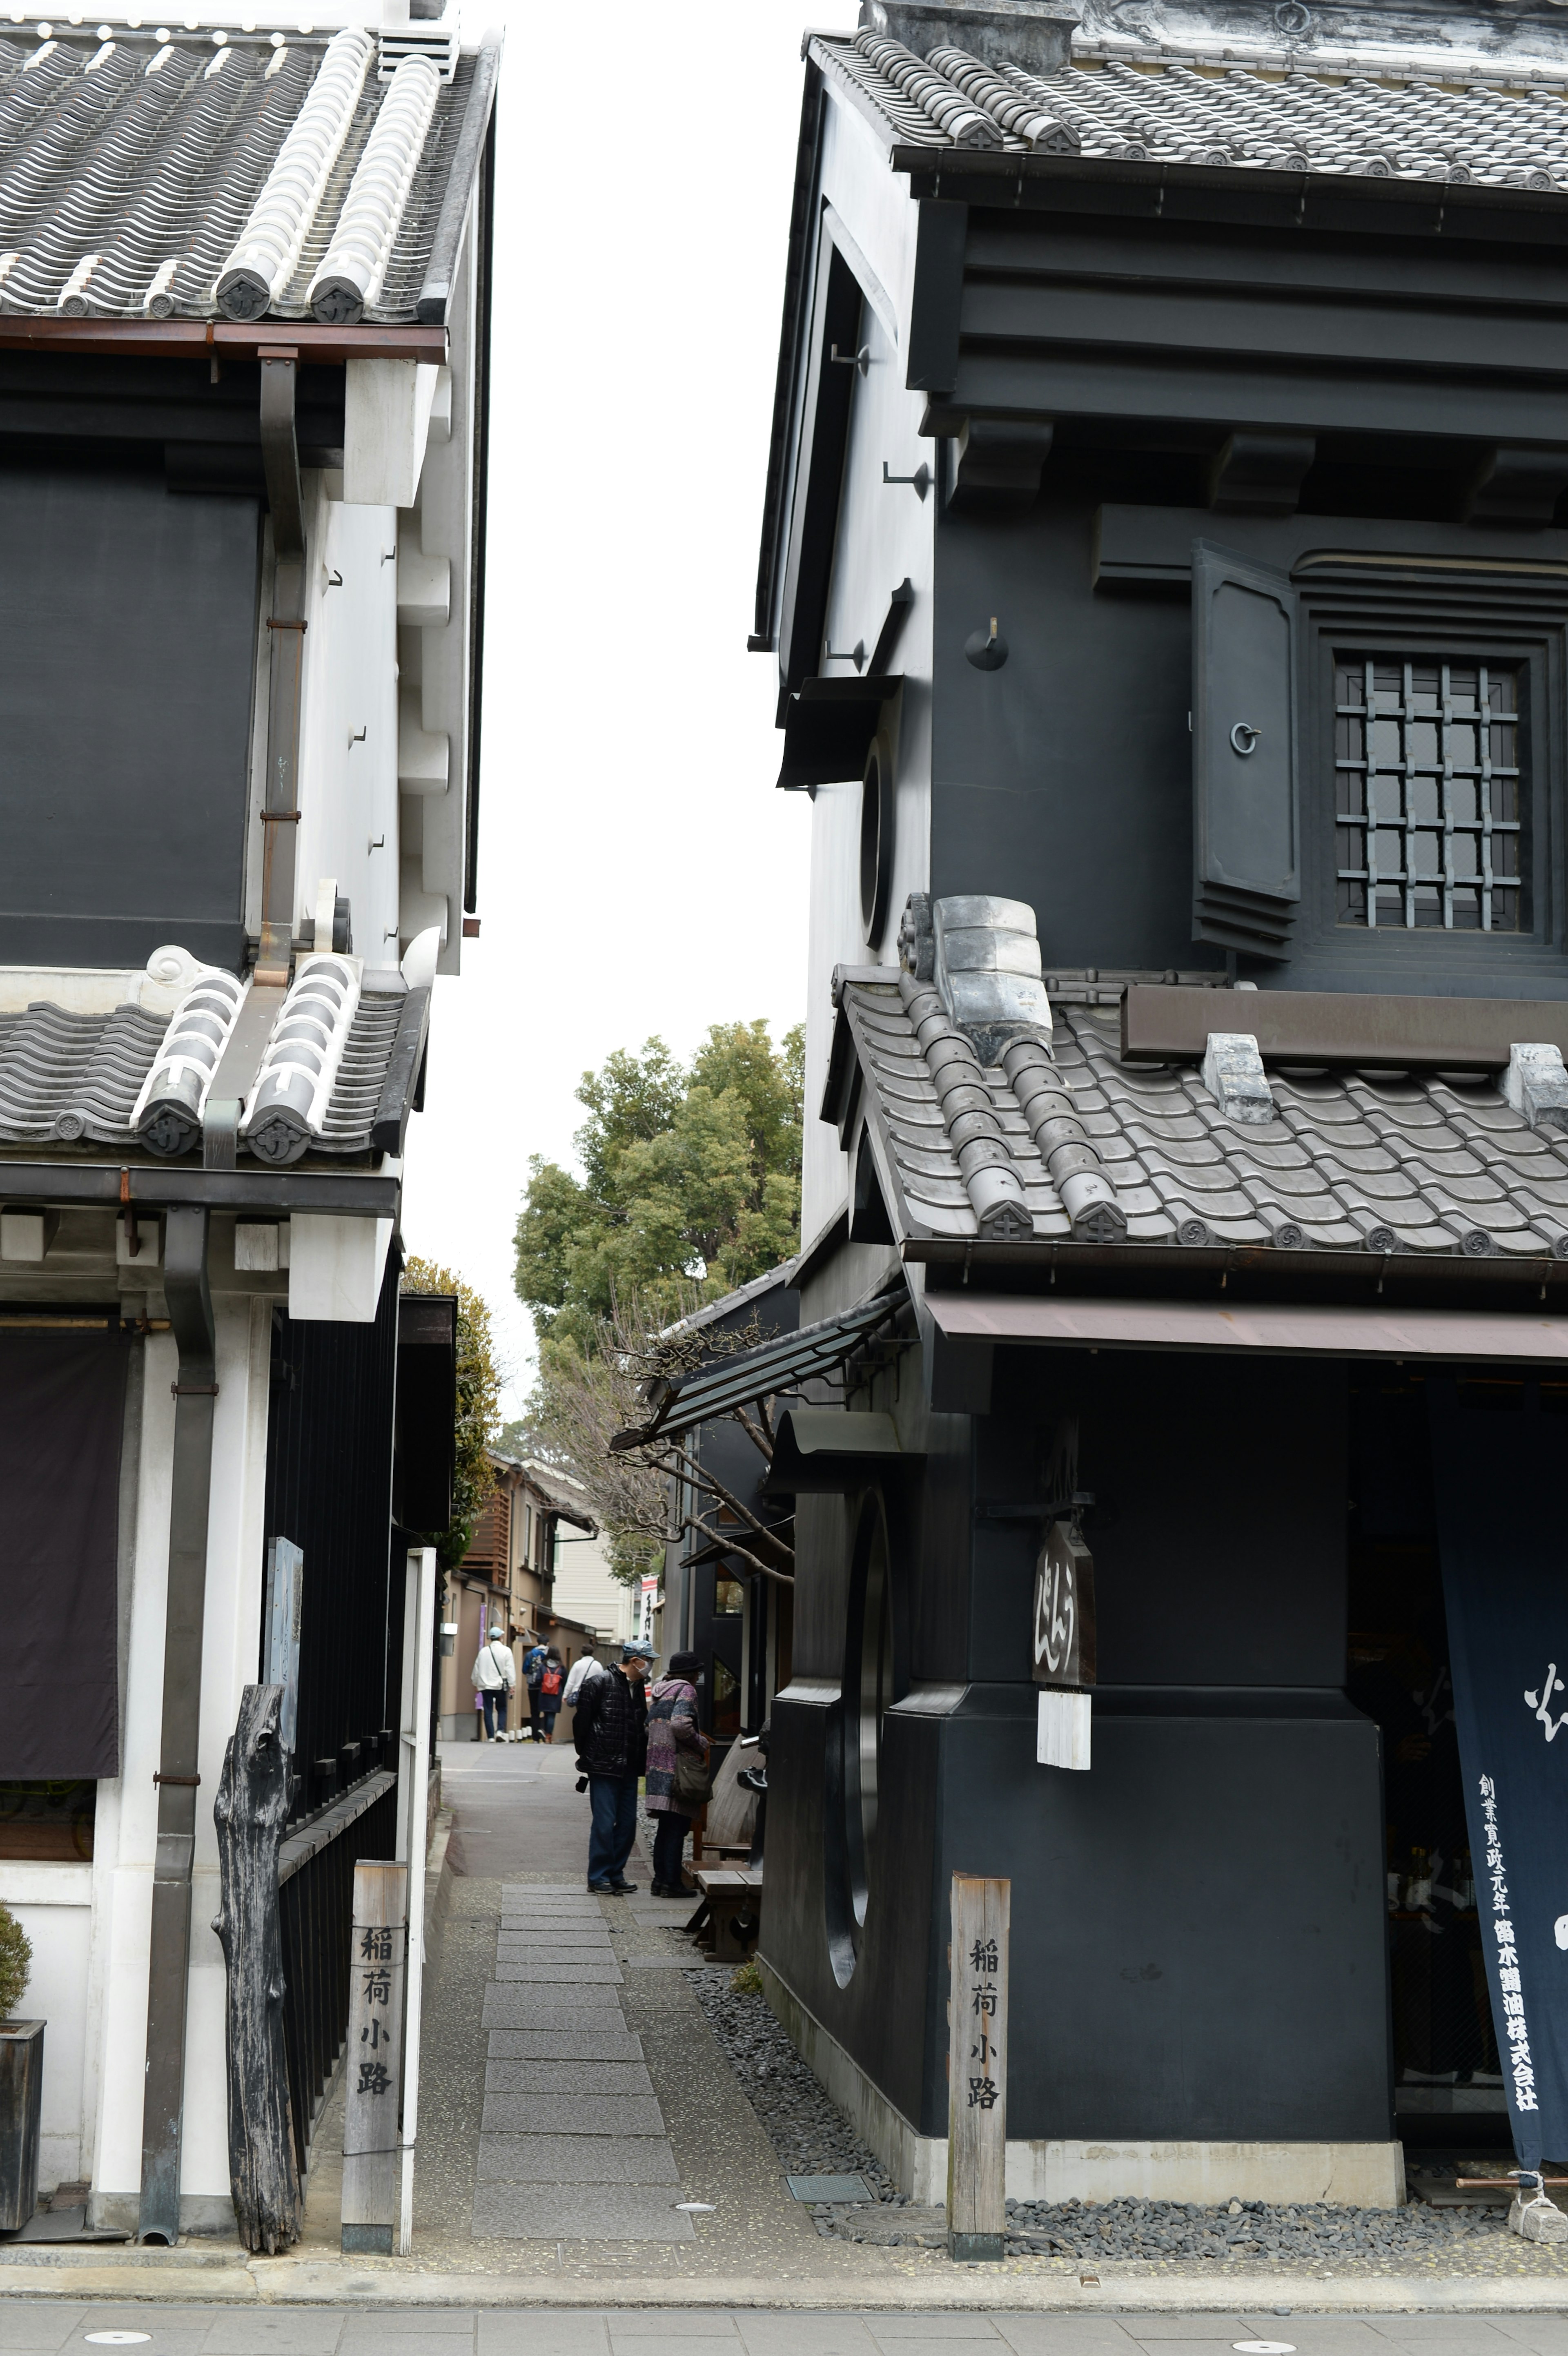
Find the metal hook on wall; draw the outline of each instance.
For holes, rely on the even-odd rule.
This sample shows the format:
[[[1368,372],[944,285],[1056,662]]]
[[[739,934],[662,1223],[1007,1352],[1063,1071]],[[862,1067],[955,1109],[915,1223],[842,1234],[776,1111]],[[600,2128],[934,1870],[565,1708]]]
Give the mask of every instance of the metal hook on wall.
[[[1008,653],[1008,642],[1000,635],[997,617],[992,616],[988,633],[976,630],[965,642],[965,654],[969,663],[978,669],[988,671],[999,669],[1007,661]]]
[[[914,488],[920,500],[923,502],[930,486],[932,478],[929,467],[923,461],[912,475],[894,477],[890,471],[888,463],[885,459],[883,463],[882,481],[885,486],[907,486]]]
[[[854,648],[848,650],[835,650],[824,640],[824,658],[828,660],[850,660],[859,673],[864,667],[866,651],[863,640],[858,640]]]
[[[864,376],[868,373],[871,357],[869,346],[864,346],[852,354],[841,353],[836,342],[830,348],[829,359],[832,364],[855,368]]]

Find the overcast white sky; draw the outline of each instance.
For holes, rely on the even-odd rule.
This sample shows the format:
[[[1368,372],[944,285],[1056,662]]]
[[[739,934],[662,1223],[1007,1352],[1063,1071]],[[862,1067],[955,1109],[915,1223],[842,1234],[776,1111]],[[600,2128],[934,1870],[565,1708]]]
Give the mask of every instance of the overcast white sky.
[[[581,1073],[656,1033],[688,1054],[713,1021],[767,1016],[776,1035],[804,1013],[808,800],[777,793],[773,660],[748,653],[803,71],[798,54],[802,26],[852,27],[856,0],[685,0],[674,16],[642,0],[596,0],[539,42],[537,8],[512,7],[500,88],[478,941],[465,944],[463,977],[437,983],[426,1111],[410,1128],[404,1222],[407,1248],[454,1268],[486,1296],[515,1376],[508,1413],[526,1389],[532,1325],[511,1291],[512,1228],[532,1153],[569,1159]]]

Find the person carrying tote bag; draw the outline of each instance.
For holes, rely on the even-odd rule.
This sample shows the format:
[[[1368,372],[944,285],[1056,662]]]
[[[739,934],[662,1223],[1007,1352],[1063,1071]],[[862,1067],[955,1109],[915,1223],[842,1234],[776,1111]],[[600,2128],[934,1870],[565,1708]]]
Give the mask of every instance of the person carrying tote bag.
[[[480,1740],[506,1740],[507,1705],[516,1676],[515,1665],[502,1628],[496,1626],[476,1656],[472,1673],[477,1705],[481,1711]]]
[[[692,1815],[706,1803],[711,1790],[707,1741],[698,1724],[695,1680],[700,1667],[698,1655],[688,1652],[672,1655],[665,1676],[650,1689],[648,1711],[648,1751],[645,1776],[645,1805],[656,1823],[653,1865],[652,1895],[674,1898],[684,1897],[682,1854]]]

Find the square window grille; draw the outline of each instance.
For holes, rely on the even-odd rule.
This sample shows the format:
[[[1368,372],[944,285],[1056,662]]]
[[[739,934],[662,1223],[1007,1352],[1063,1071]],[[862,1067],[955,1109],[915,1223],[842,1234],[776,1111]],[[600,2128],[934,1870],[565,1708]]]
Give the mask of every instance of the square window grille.
[[[1338,922],[1353,926],[1515,933],[1523,926],[1520,669],[1474,661],[1451,662],[1357,654],[1336,658]]]

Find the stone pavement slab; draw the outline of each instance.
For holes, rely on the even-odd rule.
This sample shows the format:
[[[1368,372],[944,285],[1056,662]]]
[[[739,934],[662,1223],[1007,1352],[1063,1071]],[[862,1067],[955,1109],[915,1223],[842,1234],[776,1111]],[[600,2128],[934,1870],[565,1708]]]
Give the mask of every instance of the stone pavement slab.
[[[558,1901],[536,1907],[516,1910],[504,1906],[500,1911],[500,1927],[510,1932],[525,1932],[534,1929],[569,1930],[576,1927],[592,1932],[603,1928],[599,1898],[586,1896],[581,1904],[569,1905]]]
[[[485,2070],[485,2091],[539,2094],[552,2094],[581,2095],[653,2096],[654,2089],[645,2065],[628,2061],[573,2060],[488,2060]]]
[[[678,2172],[667,2141],[661,2135],[584,2139],[545,2134],[486,2134],[480,2136],[478,2171],[480,2180],[527,2183],[571,2181],[678,2186]]]
[[[590,1949],[602,1954],[611,1951],[611,1940],[608,1932],[596,1932],[589,1925],[558,1928],[509,1929],[504,1924],[498,1935],[497,1951],[501,1955],[521,1954],[541,1950],[555,1952]]]
[[[477,2237],[671,2243],[696,2239],[691,2219],[674,2206],[669,2193],[639,2187],[571,2184],[515,2187],[487,2182],[475,2190],[474,2231]]]
[[[559,1948],[565,1946],[591,1946],[603,1955],[610,1954],[610,1932],[596,1929],[589,1922],[546,1922],[546,1926],[531,1922],[514,1931],[502,1922],[496,1953],[501,1955],[523,1955],[538,1946]]]
[[[552,2133],[583,2137],[632,2135],[663,2136],[666,2125],[654,2097],[498,2091],[485,2094],[481,2132]]]
[[[620,1986],[623,1975],[613,1961],[601,1961],[596,1955],[576,1959],[575,1951],[570,1959],[497,1959],[495,1967],[496,1981],[507,1984],[565,1983],[583,1987]]]
[[[567,1991],[572,2000],[550,2000],[547,1992],[525,1984],[491,1985],[485,1988],[483,2027],[592,2031],[597,2023],[613,2029],[624,2026],[613,1987],[594,1990],[573,1987]]]
[[[584,2062],[639,2062],[643,2059],[641,2039],[623,2028],[603,2026],[612,2016],[595,2014],[592,2030],[554,2031],[523,2029],[491,2029],[488,2040],[488,2055],[492,2060],[515,2059],[549,2061],[571,2061],[580,2056]]]

